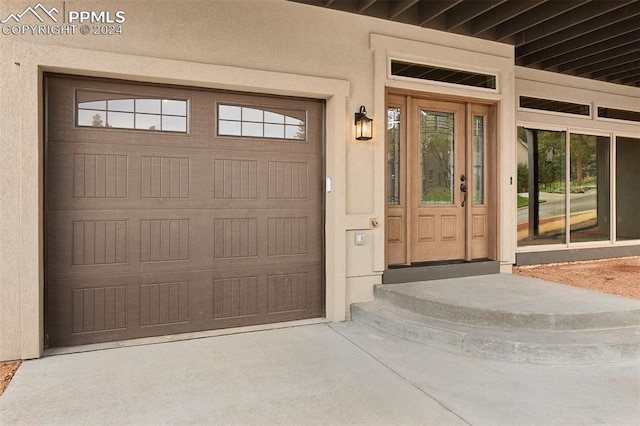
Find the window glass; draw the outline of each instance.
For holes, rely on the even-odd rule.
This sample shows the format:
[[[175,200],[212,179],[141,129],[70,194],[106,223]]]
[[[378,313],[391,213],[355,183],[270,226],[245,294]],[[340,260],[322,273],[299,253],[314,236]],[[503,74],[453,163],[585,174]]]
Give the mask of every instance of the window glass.
[[[420,110],[420,150],[421,198],[420,202],[422,205],[449,204],[454,204],[454,178],[455,174],[454,165],[454,113],[449,113]]]
[[[302,126],[304,125],[304,122],[301,120],[293,117],[287,116],[285,116],[285,123],[289,125]]]
[[[159,115],[145,114],[136,114],[136,118],[135,127],[136,129],[155,130],[159,130],[161,127],[161,120]]]
[[[255,107],[249,107],[219,104],[218,109],[217,130],[219,136],[230,136],[297,140],[302,141],[306,140],[306,126],[305,119],[299,118],[307,116],[305,111],[282,110],[272,109],[268,110]]]
[[[218,116],[220,120],[234,120],[241,121],[241,112],[242,108],[238,106],[224,105],[219,105],[218,112]]]
[[[162,130],[167,131],[186,132],[187,128],[186,117],[169,116],[163,115],[162,118]]]
[[[155,114],[161,114],[161,99],[136,99],[135,104],[136,112],[142,113]]]
[[[640,122],[640,111],[623,110],[603,107],[598,107],[598,117],[612,119],[629,121]]]
[[[95,101],[91,102],[83,102],[82,104],[84,109],[106,110],[106,101]]]
[[[218,130],[219,134],[223,135],[238,136],[242,136],[241,125],[241,121],[229,121],[219,120],[218,126]]]
[[[163,99],[162,102],[162,115],[169,115],[186,116],[186,102],[184,101],[173,100]]]
[[[609,149],[610,141],[608,137],[600,137],[582,134],[570,134],[570,186],[569,190],[570,204],[570,242],[608,240],[610,225],[609,217],[610,213],[609,188]]]
[[[401,108],[397,107],[390,107],[387,111],[387,201],[389,205],[400,205],[400,171],[401,125]]]
[[[519,246],[524,246],[546,244],[561,244],[566,242],[566,175],[565,170],[566,132],[541,130],[518,127],[517,136],[517,156],[518,160],[517,173],[517,237]]]
[[[116,100],[109,100],[107,103],[107,109],[110,111],[133,112],[134,112],[134,99],[118,99]]]
[[[242,122],[242,135],[245,136],[256,137],[260,137],[264,136],[262,123],[246,122]]]
[[[90,110],[78,110],[78,126],[105,127],[106,111]]]
[[[286,125],[285,128],[285,138],[288,139],[295,139],[302,140],[306,139],[305,130],[304,126],[302,125]]]
[[[392,60],[391,63],[391,71],[392,75],[420,79],[425,80],[436,81],[454,84],[484,88],[496,89],[497,85],[497,80],[495,75],[476,73],[460,70],[432,66]]]
[[[484,205],[484,171],[485,141],[484,116],[473,116],[473,133],[472,150],[473,184],[473,204]]]
[[[551,100],[540,98],[535,98],[523,96],[520,96],[519,106],[523,108],[533,109],[546,111],[578,115],[586,116],[590,116],[590,105],[584,104],[579,104],[568,102]]]
[[[85,102],[77,102],[77,125],[83,127],[103,127],[117,129],[129,129],[187,133],[187,100],[177,100],[139,97],[123,98],[119,94],[117,99],[108,99],[114,94],[84,91],[79,91],[76,95],[78,99],[92,99]],[[99,96],[104,96],[104,100],[95,100]]]
[[[109,111],[107,117],[107,127],[115,128],[119,128],[130,129],[134,128],[134,113],[129,113],[113,112]]]
[[[242,108],[242,120],[244,121],[257,122],[264,122],[264,111],[255,109],[253,108]]]
[[[264,124],[264,136],[270,138],[284,138],[285,136],[285,129],[282,125],[272,124]]]
[[[277,114],[272,112],[266,111],[265,110],[264,117],[264,122],[267,123],[271,123],[284,124],[285,120],[285,116],[281,114]]]
[[[618,137],[616,140],[616,240],[629,240],[640,239],[640,197],[637,195],[640,194],[640,139],[636,138]]]

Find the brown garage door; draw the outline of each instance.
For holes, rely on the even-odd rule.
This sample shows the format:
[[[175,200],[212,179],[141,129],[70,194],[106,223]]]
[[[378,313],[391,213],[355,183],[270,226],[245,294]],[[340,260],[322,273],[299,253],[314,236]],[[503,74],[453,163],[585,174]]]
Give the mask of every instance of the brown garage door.
[[[46,329],[48,346],[65,346],[318,317],[324,315],[322,179],[322,125],[323,105],[320,101],[291,99],[48,75],[46,79],[47,101],[45,183],[46,284]]]

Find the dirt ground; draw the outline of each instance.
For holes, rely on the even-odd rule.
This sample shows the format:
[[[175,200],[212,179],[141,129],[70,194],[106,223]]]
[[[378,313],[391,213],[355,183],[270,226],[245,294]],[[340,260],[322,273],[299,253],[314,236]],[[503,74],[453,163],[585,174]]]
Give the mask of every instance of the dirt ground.
[[[549,264],[513,267],[514,274],[534,277],[554,282],[622,296],[640,300],[640,257],[629,257],[613,259]]]
[[[512,273],[539,278],[554,282],[622,296],[640,300],[640,256],[614,259],[537,265],[514,267]],[[4,392],[21,362],[0,363],[0,396]]]
[[[19,362],[8,362],[4,363],[0,363],[0,397],[8,385],[16,371],[21,363]]]

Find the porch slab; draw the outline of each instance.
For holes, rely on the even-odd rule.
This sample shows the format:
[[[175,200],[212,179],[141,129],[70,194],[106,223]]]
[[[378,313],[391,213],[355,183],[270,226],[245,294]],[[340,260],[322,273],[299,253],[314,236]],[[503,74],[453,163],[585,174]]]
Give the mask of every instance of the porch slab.
[[[351,319],[411,341],[465,355],[516,362],[548,364],[568,364],[617,362],[640,359],[640,301],[548,282],[534,278],[505,274],[490,275],[390,285],[379,285],[374,288],[374,301],[351,305]]]
[[[375,297],[391,301],[398,306],[442,320],[480,326],[514,329],[573,330],[632,326],[640,325],[640,301],[549,282],[534,278],[509,274],[498,274],[399,284],[391,286],[380,285],[375,287]]]

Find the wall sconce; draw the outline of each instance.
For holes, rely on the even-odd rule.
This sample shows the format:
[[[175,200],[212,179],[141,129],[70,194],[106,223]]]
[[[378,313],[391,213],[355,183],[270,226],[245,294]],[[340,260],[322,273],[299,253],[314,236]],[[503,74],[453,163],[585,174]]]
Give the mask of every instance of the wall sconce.
[[[372,139],[372,119],[368,118],[366,114],[367,114],[365,106],[361,106],[359,112],[355,113],[356,139],[365,141]]]

